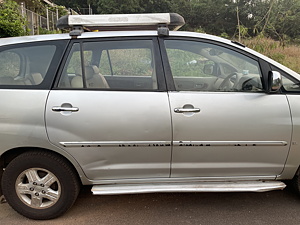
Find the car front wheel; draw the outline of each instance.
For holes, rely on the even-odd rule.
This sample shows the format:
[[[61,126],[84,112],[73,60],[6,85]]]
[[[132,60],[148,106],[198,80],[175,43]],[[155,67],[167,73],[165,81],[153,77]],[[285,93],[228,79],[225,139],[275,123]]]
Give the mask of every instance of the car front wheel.
[[[58,217],[69,209],[75,201],[78,195],[80,188],[79,180],[75,171],[74,170],[65,159],[54,153],[43,151],[29,151],[20,155],[10,162],[8,166],[5,169],[2,179],[2,187],[4,196],[11,207],[24,216],[33,219],[50,219]]]

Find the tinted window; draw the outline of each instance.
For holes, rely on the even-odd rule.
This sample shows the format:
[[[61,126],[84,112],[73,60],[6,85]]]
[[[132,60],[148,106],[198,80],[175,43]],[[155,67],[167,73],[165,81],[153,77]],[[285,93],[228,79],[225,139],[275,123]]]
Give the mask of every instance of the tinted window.
[[[262,91],[261,73],[258,62],[246,56],[232,50],[212,44],[192,41],[172,40],[166,40],[165,43],[176,90],[181,91],[245,91],[258,92]]]
[[[54,45],[40,45],[42,46],[20,47],[16,47],[0,52],[0,85],[38,85],[42,83],[51,63],[57,47]]]
[[[63,71],[63,75],[59,84],[59,88],[76,88],[99,89],[132,90],[156,90],[157,88],[156,69],[154,60],[153,45],[152,40],[137,40],[133,41],[110,41],[88,42],[82,44],[83,53],[81,53],[80,43],[75,43],[72,48]]]
[[[300,82],[296,79],[291,76],[282,70],[272,65],[271,66],[272,70],[275,71],[279,72],[282,76],[282,91],[287,92],[294,92],[299,93],[300,91]]]
[[[101,62],[100,67],[104,74],[110,75],[129,76],[151,76],[152,74],[153,66],[151,65],[152,61],[152,53],[151,49],[147,48],[137,48],[135,49],[118,49],[106,50],[102,52]]]

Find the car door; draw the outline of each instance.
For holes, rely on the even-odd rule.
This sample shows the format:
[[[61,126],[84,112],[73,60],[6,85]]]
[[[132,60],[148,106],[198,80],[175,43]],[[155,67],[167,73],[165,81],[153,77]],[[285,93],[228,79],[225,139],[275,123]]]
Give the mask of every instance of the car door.
[[[49,139],[54,145],[63,149],[73,156],[79,163],[89,179],[109,179],[169,177],[170,173],[171,147],[171,122],[168,99],[163,76],[161,62],[157,56],[159,54],[157,40],[148,38],[144,39],[128,40],[114,38],[113,40],[107,39],[83,41],[78,40],[71,43],[69,54],[65,61],[65,65],[61,73],[61,77],[55,88],[50,92],[46,108],[46,122]]]
[[[171,177],[235,177],[274,176],[282,173],[289,149],[292,130],[289,106],[285,95],[279,94],[266,94],[262,80],[262,73],[257,59],[219,44],[193,40],[179,40],[167,38],[162,42],[165,47],[168,60],[164,65],[169,65],[170,76],[173,80],[169,85],[169,98],[172,116],[173,132],[173,146],[171,170]]]

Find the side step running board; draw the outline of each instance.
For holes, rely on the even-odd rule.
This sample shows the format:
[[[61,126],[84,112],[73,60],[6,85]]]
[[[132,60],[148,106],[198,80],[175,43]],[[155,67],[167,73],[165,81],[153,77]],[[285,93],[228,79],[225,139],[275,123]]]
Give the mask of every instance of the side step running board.
[[[168,192],[263,192],[275,190],[283,190],[286,186],[283,182],[277,181],[245,181],[243,182],[212,182],[178,183],[162,183],[140,184],[127,184],[105,185],[94,185],[91,190],[94,195],[106,195],[129,194],[149,193]]]

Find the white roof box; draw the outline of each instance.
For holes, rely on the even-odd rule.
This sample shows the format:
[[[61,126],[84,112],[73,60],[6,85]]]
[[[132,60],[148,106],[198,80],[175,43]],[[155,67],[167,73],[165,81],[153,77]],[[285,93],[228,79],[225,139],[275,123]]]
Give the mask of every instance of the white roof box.
[[[172,29],[176,30],[185,24],[184,18],[176,13],[151,13],[147,14],[117,14],[95,15],[69,15],[61,17],[57,22],[57,27],[61,29],[65,29],[77,27],[82,27],[87,30],[97,30],[101,31],[108,30],[147,30],[156,29],[160,26],[166,26]]]

